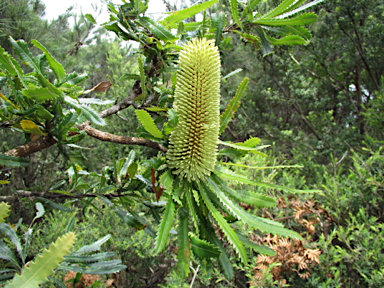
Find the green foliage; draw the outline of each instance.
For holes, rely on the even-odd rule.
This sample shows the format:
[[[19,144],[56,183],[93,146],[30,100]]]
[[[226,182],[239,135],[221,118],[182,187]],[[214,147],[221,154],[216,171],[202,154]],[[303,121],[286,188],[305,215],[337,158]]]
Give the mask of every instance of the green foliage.
[[[51,275],[58,266],[58,264],[62,261],[64,256],[68,253],[76,239],[74,233],[70,232],[60,237],[56,242],[51,244],[47,250],[43,251],[43,253],[37,257],[33,263],[32,263],[22,271],[21,275],[16,275],[10,283],[5,285],[6,288],[19,287],[29,287],[33,288],[38,286],[46,281],[48,276]]]
[[[129,70],[127,66],[113,68],[116,73],[109,77],[115,97],[128,94],[126,98],[115,102],[108,93],[103,100],[91,98],[83,99],[83,95],[96,91],[95,87],[86,91],[78,85],[86,77],[75,72],[67,74],[64,68],[39,41],[32,41],[35,48],[42,50],[44,54],[36,56],[25,41],[10,39],[15,51],[32,72],[24,73],[17,61],[2,50],[0,63],[7,90],[1,101],[0,120],[23,134],[26,140],[48,138],[70,162],[64,170],[65,174],[56,185],[42,191],[49,194],[78,201],[85,217],[87,209],[96,208],[93,213],[108,213],[108,217],[116,216],[125,226],[143,237],[144,232],[156,240],[147,240],[143,245],[148,247],[155,242],[155,253],[163,253],[168,240],[175,240],[170,235],[172,224],[177,224],[177,269],[182,277],[189,277],[191,266],[196,257],[209,268],[216,258],[228,280],[236,276],[232,264],[239,255],[243,266],[247,265],[249,259],[246,247],[250,247],[259,253],[271,254],[270,249],[257,245],[238,232],[239,222],[263,232],[289,236],[302,239],[298,233],[284,228],[278,222],[248,213],[237,201],[241,201],[262,208],[275,206],[273,198],[262,193],[262,188],[285,191],[289,193],[314,192],[316,190],[301,190],[263,181],[255,181],[215,166],[217,159],[231,154],[231,161],[243,157],[249,152],[261,155],[258,138],[252,138],[241,143],[218,141],[218,137],[228,126],[239,106],[240,99],[246,96],[249,79],[244,78],[222,115],[220,124],[220,52],[232,49],[232,38],[251,42],[264,56],[272,52],[272,45],[308,44],[311,35],[303,26],[315,21],[317,16],[312,13],[295,15],[321,1],[315,1],[303,6],[304,1],[285,0],[275,9],[271,8],[263,15],[258,7],[259,1],[230,1],[230,14],[215,0],[209,1],[172,13],[160,22],[145,16],[148,6],[146,0],[130,0],[121,5],[107,4],[111,13],[109,22],[103,26],[124,40],[133,40],[139,44],[136,71]],[[90,123],[108,128],[118,121],[104,120],[105,116],[116,114],[129,106],[128,116],[136,114],[138,122],[113,127],[118,135],[108,135],[108,139],[98,136],[102,140],[130,144],[141,141],[141,145],[156,148],[165,154],[142,153],[128,152],[110,145],[111,157],[102,151],[87,162],[82,152],[67,154],[68,147],[79,149],[93,149],[76,145],[86,133],[80,131]],[[107,236],[92,245],[84,247],[67,257],[61,268],[81,273],[114,273],[126,267],[118,260],[109,260],[111,253],[88,254],[100,249]],[[89,32],[96,19],[86,14],[82,18],[84,31],[79,25],[77,45],[66,54],[74,55],[82,44],[81,32]],[[246,189],[238,192],[222,179],[257,186],[257,193]],[[112,104],[117,104],[99,114],[89,104]],[[118,44],[111,48],[110,63],[122,62],[117,59]],[[129,94],[121,81],[136,80]],[[9,260],[20,269],[11,250],[4,248]],[[91,163],[104,161],[109,164],[102,169],[93,168]],[[119,247],[142,245],[131,240],[119,243]],[[74,214],[64,230],[72,230],[75,223]],[[218,144],[229,146],[226,151],[218,154]],[[203,20],[196,23],[194,16],[204,12]],[[88,59],[92,68],[99,66],[94,59]],[[51,205],[57,209],[67,210],[64,205]],[[225,244],[224,238],[229,242],[236,254]],[[232,69],[227,78],[241,70]],[[120,137],[134,134],[144,138]],[[134,125],[139,122],[145,127],[137,129]],[[38,218],[44,213],[39,204]],[[97,172],[89,172],[85,169],[87,165]],[[184,23],[187,18],[193,18],[192,22]],[[168,201],[160,201],[162,194]],[[21,247],[17,242],[14,237],[10,240]],[[156,235],[154,227],[160,224]],[[93,230],[92,237],[97,237]]]

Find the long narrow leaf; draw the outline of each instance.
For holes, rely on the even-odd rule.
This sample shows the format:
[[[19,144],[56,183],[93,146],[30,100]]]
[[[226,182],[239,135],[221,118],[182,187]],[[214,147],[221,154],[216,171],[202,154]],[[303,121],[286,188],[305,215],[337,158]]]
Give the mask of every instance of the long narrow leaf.
[[[21,268],[19,264],[18,260],[12,250],[0,239],[0,259],[2,259],[10,262],[14,267]]]
[[[271,26],[284,26],[288,25],[293,26],[297,26],[306,25],[315,22],[317,19],[317,15],[313,13],[306,13],[296,17],[287,19],[263,19],[263,18],[253,21],[253,23],[262,25]]]
[[[294,10],[291,11],[291,9],[289,9],[289,12],[287,12],[280,16],[283,18],[285,18],[303,11],[309,8],[319,4],[325,1],[326,0],[315,0],[300,7],[296,9],[295,8],[299,5],[296,5],[296,4],[291,8],[296,10]],[[304,1],[300,1],[301,3],[306,2]]]
[[[136,115],[138,119],[148,133],[149,133],[153,136],[160,139],[164,137],[161,132],[157,127],[154,122],[154,121],[148,112],[144,110],[135,110]]]
[[[223,113],[220,118],[220,123],[219,136],[225,130],[229,122],[231,121],[240,105],[241,98],[243,95],[247,87],[249,80],[248,78],[244,78],[244,79],[240,84],[238,87],[235,95],[231,100],[226,109]]]
[[[75,241],[75,237],[74,233],[70,232],[59,238],[56,242],[51,244],[48,249],[41,254],[36,257],[35,261],[30,264],[29,267],[24,268],[21,275],[16,275],[12,282],[5,285],[5,288],[34,288],[40,287],[37,285],[44,283],[49,275],[51,275],[58,266],[60,262],[62,262],[64,257],[69,251],[72,247]]]
[[[162,218],[158,233],[157,232],[156,242],[155,253],[157,254],[163,251],[168,239],[170,229],[174,218],[175,208],[175,204],[172,198],[172,195],[170,195],[163,215]]]
[[[178,270],[183,278],[187,277],[190,271],[189,267],[190,257],[190,244],[188,234],[189,230],[188,225],[189,225],[188,216],[188,212],[182,207],[178,210],[179,218],[178,241],[179,245],[178,246],[177,258],[178,260],[177,264]]]
[[[212,244],[193,235],[190,236],[192,248],[193,253],[201,259],[217,258],[220,257],[221,252],[220,249]]]
[[[175,36],[168,30],[163,26],[154,20],[148,17],[139,17],[136,21],[151,31],[155,37],[161,40],[166,41],[173,41],[177,39],[177,37]]]
[[[206,178],[209,184],[212,191],[217,195],[220,200],[229,210],[246,224],[254,228],[261,230],[262,232],[271,233],[279,235],[284,236],[294,237],[298,239],[302,239],[302,237],[297,233],[288,229],[282,228],[280,223],[272,222],[270,220],[261,218],[260,217],[256,217],[248,213],[241,207],[232,201],[220,188],[211,178]]]
[[[97,125],[104,126],[106,123],[104,119],[100,117],[100,115],[95,111],[89,107],[83,106],[79,104],[76,100],[68,96],[65,96],[64,99],[65,102],[72,107],[80,110],[86,119],[93,123]]]
[[[238,2],[237,0],[231,0],[230,4],[231,12],[234,23],[236,23],[238,27],[242,27],[241,23],[239,19]]]
[[[238,236],[243,243],[254,250],[255,251],[268,256],[275,256],[276,254],[276,252],[270,248],[266,246],[262,246],[258,245],[247,238],[240,233],[237,233]]]
[[[297,1],[298,0],[285,0],[279,4],[276,8],[270,11],[270,12],[263,16],[263,18],[272,18],[279,15],[284,13],[293,3]]]
[[[300,190],[284,186],[277,185],[269,183],[261,182],[255,182],[229,171],[224,172],[216,169],[214,173],[219,176],[223,178],[240,182],[244,184],[248,184],[261,187],[279,190],[288,192],[293,193],[321,193],[321,190]]]
[[[199,192],[203,199],[205,204],[210,212],[217,222],[224,233],[228,240],[232,245],[240,257],[243,263],[248,263],[248,257],[246,253],[245,249],[234,230],[231,227],[221,214],[214,206],[209,198],[208,194],[205,190],[209,189],[203,181],[199,183]]]
[[[218,0],[212,0],[206,2],[191,6],[191,7],[178,11],[174,12],[172,12],[172,14],[160,22],[164,24],[164,25],[169,26],[173,28],[175,27],[175,25],[181,21],[194,16],[196,14],[205,10],[218,2]]]
[[[303,45],[307,43],[307,41],[299,36],[295,35],[292,35],[288,36],[278,39],[271,37],[270,37],[266,35],[267,40],[273,45],[277,46],[280,45]]]
[[[64,69],[60,63],[55,59],[43,45],[36,40],[33,40],[31,41],[34,46],[42,50],[48,61],[49,65],[56,76],[59,83],[61,83],[64,81],[65,77],[66,74]]]
[[[212,174],[211,178],[218,186],[226,193],[230,196],[241,202],[251,205],[254,205],[258,207],[275,207],[276,205],[276,201],[271,197],[250,191],[235,191],[228,187],[217,175],[213,174]]]
[[[29,164],[29,160],[25,158],[20,157],[16,157],[5,155],[1,153],[0,154],[0,165],[2,165],[8,167],[27,167]]]
[[[42,72],[39,65],[36,60],[31,53],[28,47],[28,45],[24,40],[20,40],[16,41],[10,36],[9,39],[11,44],[14,48],[17,53],[20,57],[27,65],[31,66],[34,70],[40,74],[42,74]]]
[[[224,12],[220,12],[217,17],[217,24],[215,28],[216,32],[215,33],[215,46],[219,46],[221,41],[224,24]]]

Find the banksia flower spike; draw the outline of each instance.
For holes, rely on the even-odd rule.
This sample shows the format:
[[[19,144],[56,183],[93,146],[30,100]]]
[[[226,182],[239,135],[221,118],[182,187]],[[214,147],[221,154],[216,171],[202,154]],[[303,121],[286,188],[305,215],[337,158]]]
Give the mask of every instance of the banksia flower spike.
[[[178,114],[178,123],[175,129],[170,136],[170,145],[167,155],[167,163],[169,168],[175,169],[173,173],[185,178],[189,181],[199,181],[204,175],[208,175],[214,170],[217,154],[217,146],[220,123],[219,113],[220,87],[220,59],[219,52],[213,40],[199,39],[194,39],[186,44],[180,53],[179,60],[179,69],[177,76],[177,82],[175,94],[174,108]]]

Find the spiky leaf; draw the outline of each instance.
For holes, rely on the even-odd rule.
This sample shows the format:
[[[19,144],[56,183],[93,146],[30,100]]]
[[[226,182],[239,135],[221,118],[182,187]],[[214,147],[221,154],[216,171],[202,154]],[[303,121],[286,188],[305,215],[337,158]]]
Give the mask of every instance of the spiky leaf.
[[[190,238],[191,239],[192,249],[193,253],[201,259],[217,258],[219,257],[221,253],[218,247],[216,247],[212,244],[193,235],[191,235]]]
[[[167,242],[167,241],[169,234],[170,229],[173,221],[175,210],[175,204],[173,200],[171,195],[170,195],[164,212],[156,239],[156,244],[155,253],[160,253],[164,248]]]
[[[138,119],[143,126],[145,130],[151,134],[153,136],[160,139],[164,137],[161,132],[156,126],[153,119],[152,118],[148,112],[144,110],[135,110],[136,115]]]
[[[248,184],[261,187],[279,190],[288,192],[293,193],[321,193],[321,190],[299,190],[294,188],[283,186],[262,182],[255,182],[229,171],[223,172],[225,171],[220,171],[216,170],[215,173],[216,174],[221,177],[226,179],[231,180],[237,181],[244,184]]]
[[[240,105],[241,98],[243,95],[247,87],[249,80],[248,78],[244,78],[243,80],[238,87],[235,95],[231,100],[226,109],[223,113],[220,118],[220,125],[219,134],[221,134],[226,128],[229,122],[231,121]]]
[[[170,138],[170,145],[167,155],[167,163],[170,168],[175,169],[174,173],[191,180],[198,180],[205,175],[209,175],[214,168],[216,161],[219,124],[220,58],[218,49],[214,45],[214,40],[198,39],[194,39],[185,45],[180,55],[175,94],[174,108],[178,115],[178,122],[175,130],[172,131]]]
[[[8,217],[10,210],[10,206],[6,203],[5,202],[1,202],[0,205],[0,223],[4,222],[4,220],[7,216]]]
[[[194,16],[196,14],[210,7],[218,2],[218,0],[212,0],[206,2],[191,6],[191,7],[178,11],[172,12],[172,14],[161,21],[165,25],[175,28],[175,25],[181,21]]]
[[[48,61],[49,65],[56,76],[59,83],[61,83],[64,81],[65,77],[66,74],[64,69],[60,63],[55,59],[43,45],[36,40],[33,40],[31,41],[34,46],[42,50]]]
[[[181,274],[183,278],[188,276],[190,269],[189,270],[190,254],[190,245],[188,235],[189,230],[188,225],[189,224],[188,213],[182,206],[178,211],[179,217],[178,240],[178,248],[177,257],[178,261],[177,264],[178,270]]]
[[[293,18],[283,19],[265,19],[263,18],[253,21],[253,23],[268,26],[284,26],[288,25],[293,26],[297,26],[304,25],[312,23],[317,20],[317,15],[313,13],[306,13]]]
[[[208,186],[206,186],[205,181],[201,181],[199,184],[199,190],[205,204],[212,215],[219,225],[224,234],[235,250],[239,255],[243,263],[248,263],[248,257],[246,253],[245,249],[242,243],[235,232],[232,228],[217,209],[215,208],[210,199],[207,192]]]
[[[29,267],[24,268],[21,275],[16,275],[12,282],[6,284],[5,288],[38,288],[38,285],[44,283],[47,279],[47,277],[53,273],[55,269],[59,266],[59,263],[63,261],[64,257],[69,251],[72,247],[75,241],[75,237],[74,233],[70,232],[56,240],[56,242],[51,244],[48,249],[41,254],[36,257],[35,261],[30,264]]]

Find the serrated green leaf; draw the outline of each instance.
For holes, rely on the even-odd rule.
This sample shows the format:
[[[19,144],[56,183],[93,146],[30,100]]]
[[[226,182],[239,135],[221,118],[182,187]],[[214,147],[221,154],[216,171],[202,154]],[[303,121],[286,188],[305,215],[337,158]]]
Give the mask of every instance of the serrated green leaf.
[[[53,132],[56,137],[60,140],[66,139],[67,135],[67,133],[73,126],[76,122],[77,120],[77,116],[76,112],[68,112],[55,127]]]
[[[22,83],[24,87],[25,85],[22,79],[23,74],[24,74],[17,61],[10,55],[1,47],[0,48],[0,70],[6,71],[12,76],[17,76],[20,80]]]
[[[243,190],[237,191],[235,191],[228,187],[217,175],[213,174],[212,174],[211,178],[227,195],[232,197],[239,201],[247,204],[256,206],[261,208],[266,207],[275,207],[276,205],[276,201],[271,197],[250,191]]]
[[[145,78],[146,80],[145,73],[143,63],[141,58],[139,56],[138,60],[140,76],[140,83],[142,92],[141,96],[140,94],[135,100],[137,101],[138,100],[137,98],[144,99],[146,98],[146,91]]]
[[[48,61],[50,67],[55,74],[59,83],[65,82],[64,81],[66,74],[64,69],[60,63],[55,59],[43,45],[36,40],[33,40],[31,41],[34,46],[42,50]]]
[[[225,130],[228,124],[232,119],[234,115],[239,107],[241,99],[247,87],[249,80],[248,78],[244,78],[244,79],[240,84],[238,87],[235,95],[231,100],[226,109],[223,113],[220,118],[220,123],[219,136]]]
[[[24,256],[22,247],[19,239],[16,233],[12,228],[11,226],[6,223],[0,223],[0,232],[4,233],[11,241],[16,247],[16,249],[23,264],[24,264],[25,257]]]
[[[143,229],[147,226],[143,223],[136,217],[130,213],[120,208],[109,200],[103,197],[100,197],[101,200],[118,215],[121,220],[127,225],[139,230]]]
[[[80,249],[75,252],[71,254],[72,256],[76,255],[80,255],[85,253],[89,253],[97,251],[100,251],[101,247],[101,245],[108,241],[111,237],[111,234],[107,234],[107,235],[103,237],[95,242],[91,244],[82,246]]]
[[[17,53],[20,57],[25,63],[26,64],[32,67],[37,73],[42,74],[40,67],[37,61],[33,56],[30,51],[28,47],[28,45],[24,40],[20,40],[16,41],[10,36],[9,39],[11,44],[14,48]]]
[[[62,265],[61,264],[60,269],[69,271],[73,271],[78,273],[94,275],[102,275],[116,273],[127,268],[127,266],[125,265],[120,264],[122,260],[112,260],[110,261],[98,262],[93,264],[88,267],[81,267],[73,265],[74,266],[66,265]]]
[[[325,1],[326,0],[316,0],[308,3],[298,8],[298,6],[299,6],[307,0],[300,0],[295,4],[289,7],[289,9],[287,9],[283,16],[285,18],[303,11],[309,8],[319,4]]]
[[[138,17],[136,21],[151,31],[156,38],[160,40],[167,41],[173,41],[179,38],[175,36],[163,26],[154,20],[148,17]]]
[[[35,89],[31,89],[23,90],[22,93],[27,97],[33,99],[37,101],[42,102],[55,99],[59,97],[59,95],[53,92],[48,88],[37,88]]]
[[[262,254],[269,256],[275,256],[276,254],[276,252],[270,248],[266,246],[262,246],[258,245],[239,233],[237,233],[238,236],[241,241],[246,245],[251,248],[255,251]]]
[[[27,167],[29,164],[29,160],[25,158],[20,157],[16,157],[5,155],[1,153],[0,154],[0,165],[2,165],[8,167]]]
[[[294,237],[302,241],[302,237],[297,233],[288,229],[283,228],[280,223],[278,223],[259,217],[257,217],[248,213],[241,207],[232,201],[220,188],[211,178],[207,177],[207,181],[209,184],[210,190],[216,194],[218,198],[232,213],[234,215],[246,224],[263,232],[277,234],[277,235]]]
[[[233,148],[239,150],[246,150],[264,157],[268,157],[265,154],[258,151],[259,147],[256,147],[254,148],[241,145],[238,145],[234,143],[226,142],[219,140],[218,143],[219,144]]]
[[[261,47],[260,47],[264,57],[265,56],[266,56],[273,52],[273,47],[271,43],[267,40],[266,35],[264,31],[259,25],[255,25],[254,28],[254,33],[260,38],[261,42]]]
[[[21,268],[19,264],[18,260],[12,250],[0,239],[0,259],[2,259],[10,262],[14,267]]]
[[[0,223],[4,222],[4,219],[8,217],[10,210],[10,205],[8,205],[8,204],[4,202],[0,202]]]
[[[136,115],[138,119],[148,133],[150,133],[153,137],[160,138],[160,139],[164,137],[160,130],[157,127],[154,122],[154,121],[148,112],[144,110],[135,110]]]
[[[246,253],[245,249],[234,230],[232,228],[217,209],[213,205],[206,191],[209,189],[206,185],[204,181],[199,181],[199,191],[206,206],[211,214],[217,222],[219,226],[224,233],[224,234],[235,250],[244,264],[248,263],[248,257]]]
[[[188,220],[189,213],[182,206],[178,211],[179,216],[178,239],[178,243],[177,260],[178,258],[177,267],[179,272],[182,278],[186,278],[190,271],[189,264],[190,266],[190,244],[188,235],[189,229],[188,227],[189,223],[189,218]]]
[[[104,126],[106,123],[104,119],[95,111],[92,108],[80,105],[76,100],[68,96],[65,96],[64,99],[65,102],[72,107],[80,110],[86,119],[93,123],[97,125]]]
[[[261,182],[255,182],[229,171],[219,171],[217,168],[214,173],[219,176],[223,178],[240,182],[244,184],[247,184],[261,187],[279,190],[288,192],[296,194],[297,193],[321,193],[321,190],[300,190],[284,186],[277,185],[269,183]]]
[[[233,20],[237,25],[237,26],[241,28],[242,27],[241,23],[239,19],[238,5],[238,1],[236,0],[231,0],[230,4],[231,12]]]
[[[299,36],[295,35],[286,36],[282,38],[278,39],[271,37],[270,37],[266,35],[266,39],[273,45],[277,46],[280,45],[303,45],[307,43],[307,41]]]
[[[35,261],[30,264],[29,267],[24,268],[21,275],[16,275],[14,279],[9,283],[5,284],[5,288],[38,288],[40,284],[44,283],[49,275],[51,275],[58,266],[60,262],[62,262],[64,257],[69,251],[72,247],[74,243],[76,238],[74,233],[70,232],[55,241],[55,243],[52,243],[46,251],[36,257]]]
[[[312,23],[317,20],[317,15],[313,13],[306,13],[296,17],[287,19],[268,19],[261,18],[254,21],[252,22],[255,24],[263,25],[268,26],[284,26],[288,25],[293,26],[297,26],[306,25]]]
[[[67,262],[83,264],[86,263],[99,262],[97,261],[105,260],[109,258],[111,258],[115,256],[115,253],[113,252],[101,252],[103,253],[98,253],[90,255],[68,255],[64,257],[64,261]]]
[[[176,28],[176,26],[175,25],[184,20],[188,18],[192,17],[196,14],[201,12],[207,9],[218,2],[218,0],[212,0],[206,2],[191,6],[191,7],[178,11],[172,12],[171,15],[162,20],[161,23],[172,28]]]
[[[191,242],[192,248],[193,253],[201,259],[217,258],[220,257],[221,253],[220,249],[212,244],[193,235],[190,235]]]
[[[283,14],[284,12],[288,10],[289,11],[288,9],[293,3],[297,1],[298,0],[285,0],[279,4],[276,8],[272,10],[268,13],[263,16],[263,18],[267,19],[268,18],[272,18],[279,15]]]
[[[156,243],[155,252],[157,254],[163,251],[168,239],[170,229],[174,218],[175,210],[175,204],[172,198],[171,194],[168,198],[168,200],[159,228],[156,239]]]
[[[216,32],[215,33],[215,46],[219,46],[220,45],[223,31],[224,23],[224,12],[220,12],[217,17],[217,24],[215,28]]]

